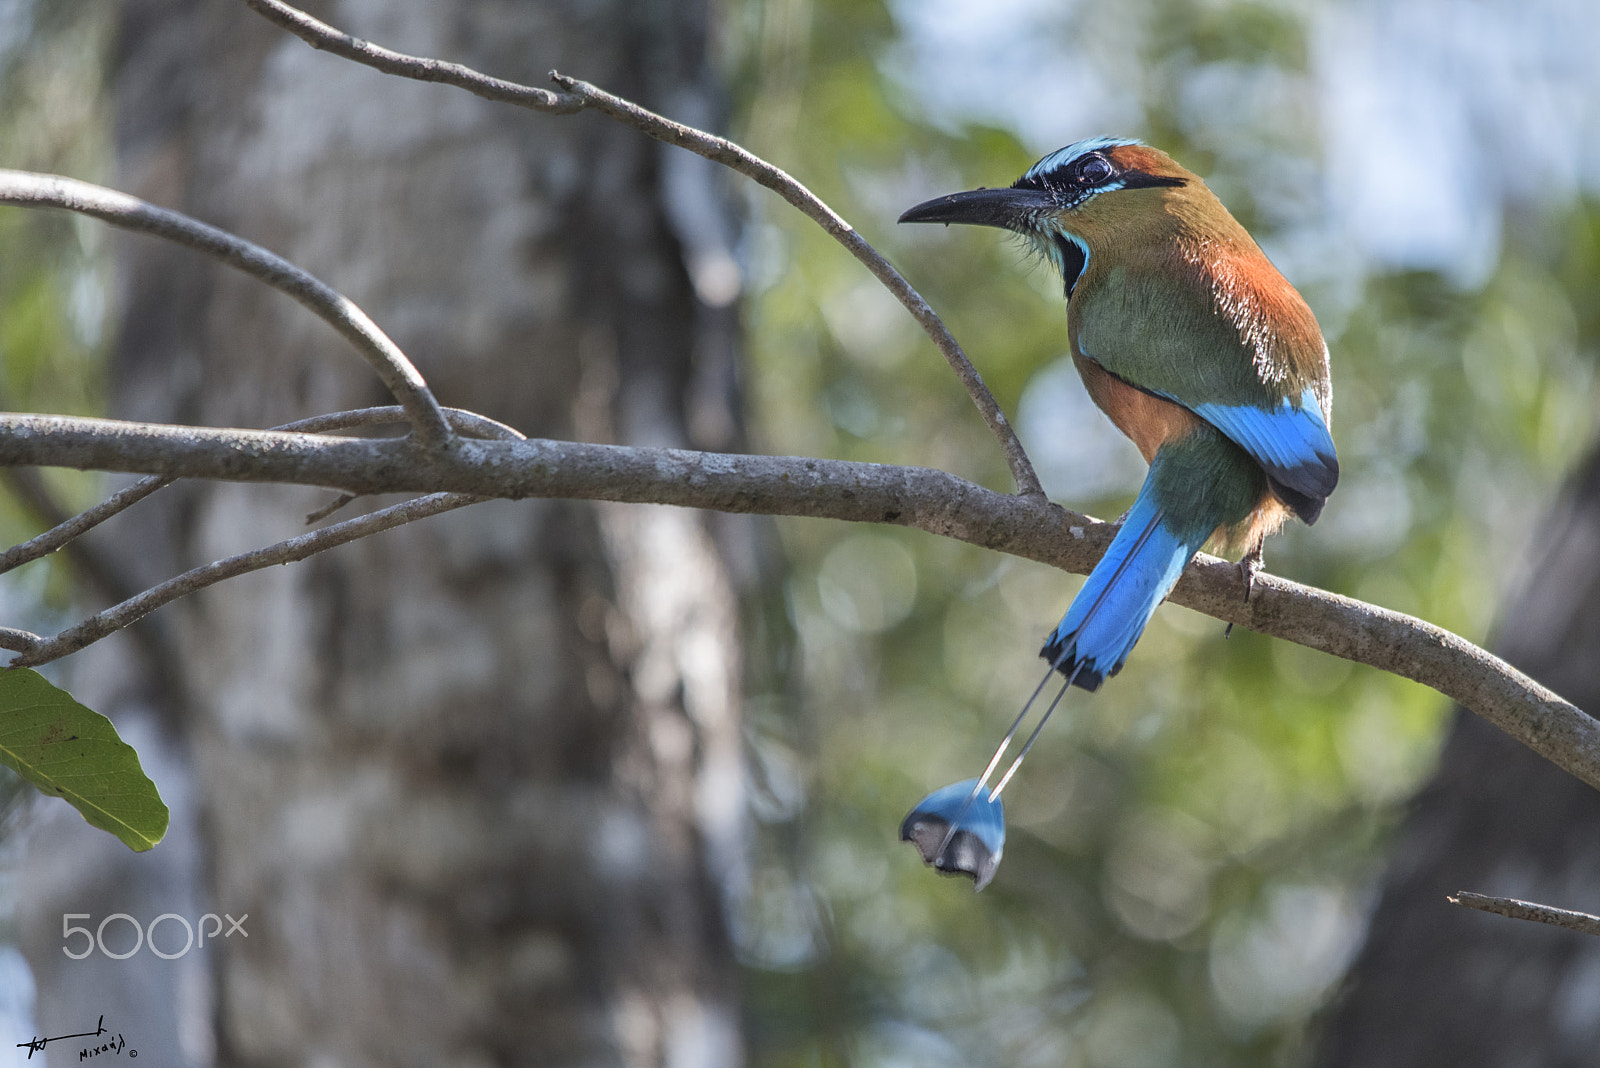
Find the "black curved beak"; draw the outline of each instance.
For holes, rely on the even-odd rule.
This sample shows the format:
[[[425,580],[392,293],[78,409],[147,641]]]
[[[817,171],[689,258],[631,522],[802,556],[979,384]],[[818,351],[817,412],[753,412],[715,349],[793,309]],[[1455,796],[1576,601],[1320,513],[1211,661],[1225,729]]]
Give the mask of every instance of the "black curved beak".
[[[899,217],[899,223],[958,223],[1014,229],[1027,220],[1057,206],[1049,194],[1037,190],[1008,188],[980,188],[938,197],[910,208]]]

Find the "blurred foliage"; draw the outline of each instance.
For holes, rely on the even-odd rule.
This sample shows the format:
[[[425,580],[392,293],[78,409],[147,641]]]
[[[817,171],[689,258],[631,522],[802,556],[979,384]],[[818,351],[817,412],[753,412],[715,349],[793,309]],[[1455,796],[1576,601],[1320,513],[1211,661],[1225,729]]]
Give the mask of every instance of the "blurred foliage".
[[[1091,698],[1074,692],[1007,795],[1012,835],[995,884],[975,898],[967,881],[937,879],[895,835],[906,809],[931,788],[975,774],[1041,671],[1035,652],[1082,579],[899,528],[785,520],[778,526],[792,572],[757,612],[749,725],[760,840],[741,931],[755,1064],[1257,1065],[1296,1063],[1360,936],[1365,898],[1400,806],[1430,772],[1447,706],[1433,691],[1308,650],[1223,626],[1173,605],[1161,608],[1124,672]],[[1292,276],[1322,318],[1333,353],[1342,482],[1317,528],[1295,527],[1268,546],[1272,571],[1425,618],[1482,642],[1534,520],[1594,433],[1594,358],[1600,334],[1600,205],[1522,205],[1508,215],[1501,262],[1483,287],[1464,291],[1433,273],[1371,273],[1318,249],[1322,182],[1317,93],[1307,74],[1311,4],[1151,1],[1071,8],[1059,26],[1143,108],[1143,128],[1069,132],[1140,135],[1200,172]],[[1037,156],[1010,131],[931,116],[881,62],[899,35],[895,9],[859,0],[770,0],[736,6],[731,61],[742,114],[734,136],[801,178],[896,262],[952,327],[1019,428],[1053,494],[1074,507],[1113,517],[1131,501],[1143,464],[1084,396],[1067,368],[1060,280],[996,230],[893,226],[902,209],[940,192],[1012,182]],[[750,405],[759,449],[938,467],[1009,490],[1003,459],[953,377],[910,319],[845,253],[809,223],[762,193],[751,194]]]
[[[65,213],[0,206],[0,409],[94,416],[104,412],[103,356],[110,284],[105,225]],[[110,166],[110,118],[103,82],[117,7],[89,0],[18,0],[0,7],[0,167],[64,174],[93,181],[104,180]],[[66,559],[58,554],[6,575],[0,589],[7,625],[49,632],[65,624],[73,593]],[[28,503],[13,472],[0,472],[0,535],[7,546],[34,536],[51,521]],[[69,514],[92,503],[103,478],[85,473],[49,468],[33,483]],[[19,777],[0,769],[0,840],[10,827],[9,815],[25,794]]]
[[[102,224],[63,212],[0,207],[0,407],[13,410],[94,416],[104,411],[102,363],[110,288],[106,227]],[[116,8],[84,0],[25,1],[6,6],[0,37],[0,167],[70,175],[95,182],[107,176],[110,159],[110,114],[102,87]],[[55,559],[7,577],[6,594],[23,602],[7,608],[33,616],[23,605],[43,598],[52,608],[64,608],[71,592]],[[39,533],[41,518],[16,495],[10,480],[0,480],[0,535],[8,545]],[[44,485],[62,507],[74,511],[93,502],[100,477],[50,469],[42,473]]]

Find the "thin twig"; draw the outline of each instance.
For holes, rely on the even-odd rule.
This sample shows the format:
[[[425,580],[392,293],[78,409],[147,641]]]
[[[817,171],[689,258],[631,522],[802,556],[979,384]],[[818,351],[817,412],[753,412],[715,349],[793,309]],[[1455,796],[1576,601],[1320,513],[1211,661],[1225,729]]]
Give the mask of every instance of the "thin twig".
[[[131,595],[139,588],[108,556],[91,543],[64,538],[61,544],[51,548],[63,548],[74,573],[103,600],[119,600]],[[23,467],[10,467],[3,470],[8,487],[37,520],[53,524],[53,531],[76,525],[80,517],[69,514],[45,484],[37,469]],[[14,548],[0,557],[0,575],[22,562],[19,556],[13,563]]]
[[[494,102],[508,103],[551,114],[570,114],[583,109],[585,103],[576,96],[528,86],[485,75],[463,65],[393,51],[345,33],[279,0],[244,0],[257,13],[305,41],[314,48],[369,66],[386,73],[422,81],[452,85]]]
[[[358,499],[356,495],[348,493],[340,493],[327,503],[307,514],[305,518],[305,524],[309,526],[319,522]]]
[[[343,411],[309,417],[272,428],[273,431],[312,433],[325,433],[365,426],[405,423],[409,418],[405,410],[398,406],[377,406]],[[469,437],[498,440],[526,440],[526,436],[511,426],[469,410],[445,407],[442,412],[454,430]]]
[[[544,112],[567,113],[586,106],[665,143],[680,147],[723,165],[776,192],[851,252],[913,315],[951,366],[1003,450],[1019,494],[1044,497],[1039,480],[1009,421],[962,348],[927,302],[853,227],[793,177],[731,141],[665,118],[580,80],[569,78],[552,71],[550,76],[569,93],[556,94],[487,76],[464,66],[392,52],[353,37],[279,0],[244,0],[253,9],[316,47],[395,75],[458,86],[487,99],[520,105]]]
[[[483,498],[567,498],[667,504],[722,511],[899,524],[1084,574],[1099,560],[1116,528],[1034,498],[996,493],[941,471],[799,457],[747,456],[530,439],[487,441],[462,437],[447,454],[418,450],[405,438],[365,438],[155,425],[64,417],[0,414],[0,464],[53,465],[252,482],[299,483],[363,494],[394,492],[455,492]],[[1425,621],[1264,574],[1258,575],[1250,601],[1242,601],[1236,565],[1202,554],[1186,571],[1170,600],[1222,620],[1400,675],[1439,690],[1594,787],[1600,788],[1600,724],[1553,692],[1471,643]]]
[[[4,467],[6,481],[40,521],[54,524],[50,531],[0,556],[0,575],[28,560],[60,549],[67,558],[74,578],[86,587],[88,595],[98,602],[118,602],[135,595],[142,586],[119,565],[127,560],[105,552],[91,542],[77,537],[99,522],[168,482],[164,479],[146,479],[85,513],[70,517],[44,484],[38,469],[26,467]],[[131,637],[149,657],[152,664],[172,663],[171,637],[162,626],[138,628]],[[18,640],[33,639],[24,646],[0,642],[1,647],[30,652],[39,638],[17,630]]]
[[[1508,917],[1542,923],[1588,934],[1600,936],[1600,916],[1509,898],[1484,895],[1461,891],[1447,898],[1450,903],[1464,907],[1497,914]]]
[[[268,567],[298,561],[322,551],[426,517],[478,502],[482,499],[461,494],[441,493],[417,498],[265,547],[198,567],[166,581],[93,616],[47,640],[18,631],[0,632],[0,646],[11,640],[37,639],[10,663],[9,667],[32,667],[69,655],[127,626],[165,604],[226,579]]]
[[[282,291],[324,319],[356,347],[407,412],[416,437],[425,445],[440,446],[452,437],[444,415],[420,373],[402,351],[356,304],[307,272],[274,253],[230,233],[172,210],[158,207],[124,193],[60,176],[0,169],[0,202],[22,206],[59,208],[87,215],[125,229],[153,234],[206,253]]]
[[[0,556],[0,575],[59,550],[83,534],[170,483],[173,479],[160,476],[150,476],[118,491],[100,503],[78,514],[25,542],[13,546]]]

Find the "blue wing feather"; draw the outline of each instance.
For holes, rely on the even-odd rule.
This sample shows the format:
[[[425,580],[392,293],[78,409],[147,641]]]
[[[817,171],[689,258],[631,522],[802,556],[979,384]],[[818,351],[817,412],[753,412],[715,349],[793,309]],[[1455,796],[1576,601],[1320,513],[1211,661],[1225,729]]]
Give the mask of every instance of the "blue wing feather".
[[[1324,499],[1332,492],[1338,480],[1339,468],[1335,449],[1316,391],[1306,388],[1296,404],[1291,398],[1283,398],[1275,408],[1211,403],[1185,405],[1249,453],[1260,464],[1277,487],[1289,491],[1284,498],[1308,522],[1313,521]],[[1183,404],[1176,396],[1167,398]]]

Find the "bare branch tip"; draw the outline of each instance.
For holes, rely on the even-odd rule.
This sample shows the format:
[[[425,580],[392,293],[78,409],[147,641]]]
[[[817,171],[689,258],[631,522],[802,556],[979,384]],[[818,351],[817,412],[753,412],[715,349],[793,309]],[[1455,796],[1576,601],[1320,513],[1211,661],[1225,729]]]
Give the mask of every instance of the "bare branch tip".
[[[5,627],[0,627],[0,649],[5,649],[25,654],[35,651],[44,640],[41,636],[21,629]],[[19,658],[7,666],[18,666]]]

